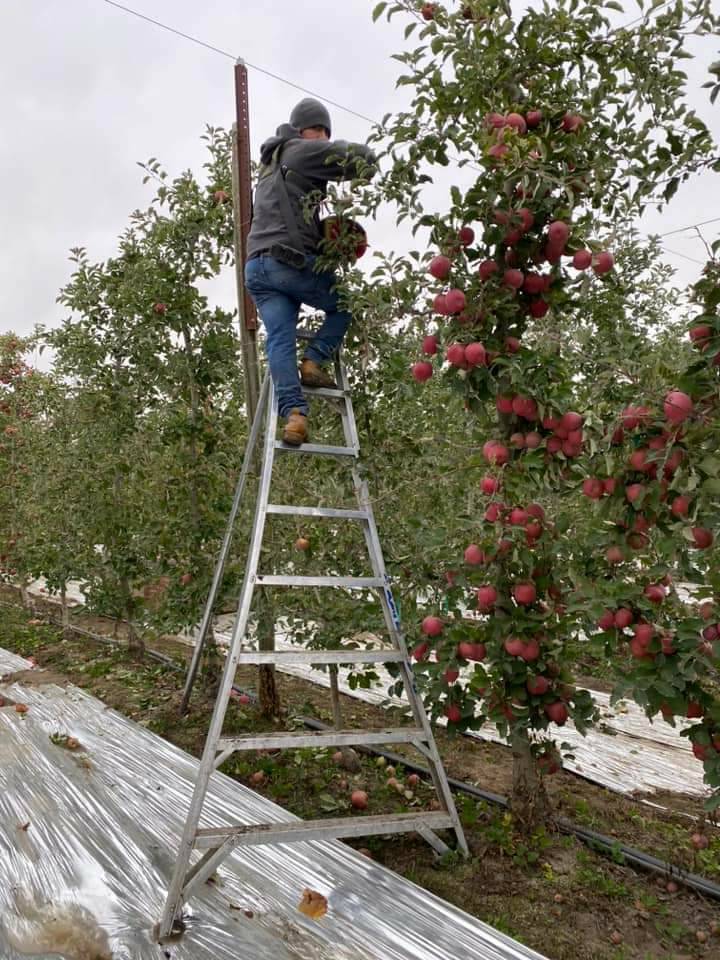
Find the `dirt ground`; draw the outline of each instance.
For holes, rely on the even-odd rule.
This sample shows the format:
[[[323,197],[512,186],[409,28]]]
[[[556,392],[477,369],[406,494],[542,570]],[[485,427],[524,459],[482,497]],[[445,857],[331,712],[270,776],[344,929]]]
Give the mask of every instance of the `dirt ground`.
[[[458,804],[473,856],[466,861],[454,853],[438,861],[424,842],[412,836],[376,837],[354,843],[380,862],[554,960],[678,960],[705,958],[720,960],[720,901],[702,898],[665,876],[639,873],[626,866],[619,852],[604,857],[550,824],[529,838],[518,834],[506,809],[458,794]],[[213,700],[198,686],[189,714],[180,718],[178,710],[184,675],[149,658],[132,660],[127,651],[74,635],[64,641],[60,630],[43,619],[52,608],[36,604],[34,615],[18,606],[15,592],[5,587],[0,590],[0,646],[32,658],[46,672],[26,671],[15,677],[25,682],[71,682],[196,756],[202,751]],[[236,755],[221,768],[304,818],[350,813],[350,791],[364,789],[369,797],[368,813],[399,812],[432,807],[435,792],[423,781],[415,785],[409,770],[362,754],[357,771],[340,766],[330,750],[311,749]],[[670,809],[662,812],[562,771],[546,781],[557,815],[720,883],[720,831],[704,820],[699,800],[674,794],[650,799]],[[507,748],[437,731],[437,741],[449,775],[496,794],[507,795],[511,781],[511,756]],[[226,722],[226,733],[284,729],[306,715],[331,722],[329,691],[278,673],[277,680],[285,717],[280,722],[264,720],[254,704],[231,703]],[[403,722],[400,714],[342,696],[343,727],[375,728]],[[181,664],[188,660],[189,648],[167,640],[152,645]],[[258,684],[255,668],[244,668],[236,676],[236,684],[252,693]],[[111,635],[113,626],[100,618],[82,617],[83,629]],[[710,837],[708,850],[694,851],[689,836],[700,828]]]

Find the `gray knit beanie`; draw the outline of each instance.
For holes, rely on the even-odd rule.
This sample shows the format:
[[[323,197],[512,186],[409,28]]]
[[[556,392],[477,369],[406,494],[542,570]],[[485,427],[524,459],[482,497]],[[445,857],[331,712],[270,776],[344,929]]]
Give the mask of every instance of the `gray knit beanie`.
[[[294,108],[290,117],[290,124],[295,128],[300,131],[307,128],[317,126],[323,126],[331,136],[331,124],[329,112],[325,106],[317,100],[312,98],[305,98],[298,103]]]

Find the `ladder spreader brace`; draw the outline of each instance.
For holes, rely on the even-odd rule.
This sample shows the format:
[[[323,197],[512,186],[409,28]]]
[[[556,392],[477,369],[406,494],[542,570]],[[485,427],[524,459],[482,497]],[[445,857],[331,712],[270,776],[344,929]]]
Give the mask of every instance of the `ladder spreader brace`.
[[[174,933],[183,905],[237,846],[412,832],[417,832],[441,855],[449,849],[435,831],[453,829],[459,850],[467,856],[467,844],[427,714],[415,685],[412,668],[386,571],[367,484],[358,469],[359,439],[345,370],[339,352],[334,361],[338,389],[304,388],[306,395],[330,399],[341,415],[345,447],[308,443],[294,448],[276,439],[278,415],[275,394],[269,374],[265,376],[228,522],[186,682],[182,708],[187,706],[202,654],[246,481],[253,461],[263,419],[265,423],[265,438],[259,486],[246,567],[230,644],[159,929],[161,941]],[[408,743],[427,759],[441,809],[436,811],[258,824],[237,824],[208,828],[198,828],[211,777],[215,770],[236,751],[286,748]],[[414,721],[412,726],[369,731],[343,730],[222,737],[222,731],[236,669],[241,664],[276,664],[287,663],[330,664],[363,663],[397,663]],[[392,648],[366,650],[243,651],[255,587],[276,586],[319,586],[377,590]],[[267,514],[324,517],[361,522],[373,577],[322,577],[261,575],[257,570]],[[274,460],[278,454],[315,455],[349,458],[358,510],[270,504],[269,497]],[[298,339],[312,339],[313,333],[298,330]],[[193,850],[203,851],[199,859],[191,865]]]

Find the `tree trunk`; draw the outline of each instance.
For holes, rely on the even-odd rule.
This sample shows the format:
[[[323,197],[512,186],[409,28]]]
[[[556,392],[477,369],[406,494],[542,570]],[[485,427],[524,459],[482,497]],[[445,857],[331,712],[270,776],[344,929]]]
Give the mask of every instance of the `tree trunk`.
[[[343,726],[342,719],[342,713],[338,681],[338,668],[336,664],[331,664],[329,668],[330,687],[333,716],[333,725],[336,730],[342,730]],[[360,760],[356,751],[352,748],[348,746],[340,747],[342,758],[341,766],[351,772],[359,772],[361,768]]]
[[[261,714],[267,718],[275,718],[281,715],[281,706],[279,693],[276,682],[275,669],[273,665],[261,665],[259,669],[258,686],[258,696]],[[271,606],[269,601],[262,592],[258,591],[257,599],[258,609],[258,650],[263,651],[273,651],[275,647],[275,624]]]
[[[133,653],[143,657],[145,650],[143,638],[138,635],[133,621],[135,609],[129,582],[126,576],[122,576],[120,582],[123,597],[127,623],[127,632],[128,650]]]
[[[69,611],[66,592],[66,584],[63,580],[60,591],[61,603],[61,616],[63,631],[63,640],[67,640],[70,636],[70,632],[69,628],[70,624]]]
[[[190,444],[191,475],[189,484],[191,521],[193,526],[195,547],[199,555],[201,543],[201,520],[198,490],[200,456],[198,449],[196,433],[199,421],[200,399],[193,364],[192,339],[188,325],[183,325],[184,350],[187,363],[187,373],[190,396],[190,417],[192,428]],[[211,695],[217,692],[222,669],[222,659],[217,648],[212,621],[211,619],[204,641],[203,670],[203,684]]]
[[[24,576],[19,585],[21,597],[22,604],[25,609],[31,609],[31,603],[30,596],[27,589],[27,585]]]
[[[203,651],[201,676],[203,685],[209,696],[216,698],[222,673],[223,659],[220,655],[214,633],[214,616],[210,621],[206,635]],[[196,641],[200,642],[199,634]]]
[[[333,723],[336,730],[342,730],[342,714],[338,683],[338,668],[336,664],[329,665],[329,672],[331,699],[333,714]]]
[[[516,730],[512,738],[513,774],[513,782],[510,806],[515,824],[520,832],[529,834],[548,821],[551,815],[551,808],[545,787],[531,751],[531,743],[526,730]]]

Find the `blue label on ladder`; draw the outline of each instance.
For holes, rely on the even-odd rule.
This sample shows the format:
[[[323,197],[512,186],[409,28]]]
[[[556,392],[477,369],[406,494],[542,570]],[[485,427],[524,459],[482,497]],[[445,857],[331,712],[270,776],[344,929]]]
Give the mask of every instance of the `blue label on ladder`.
[[[400,629],[400,617],[390,586],[390,578],[385,574],[385,587],[384,591],[388,604],[393,622],[396,628]]]

